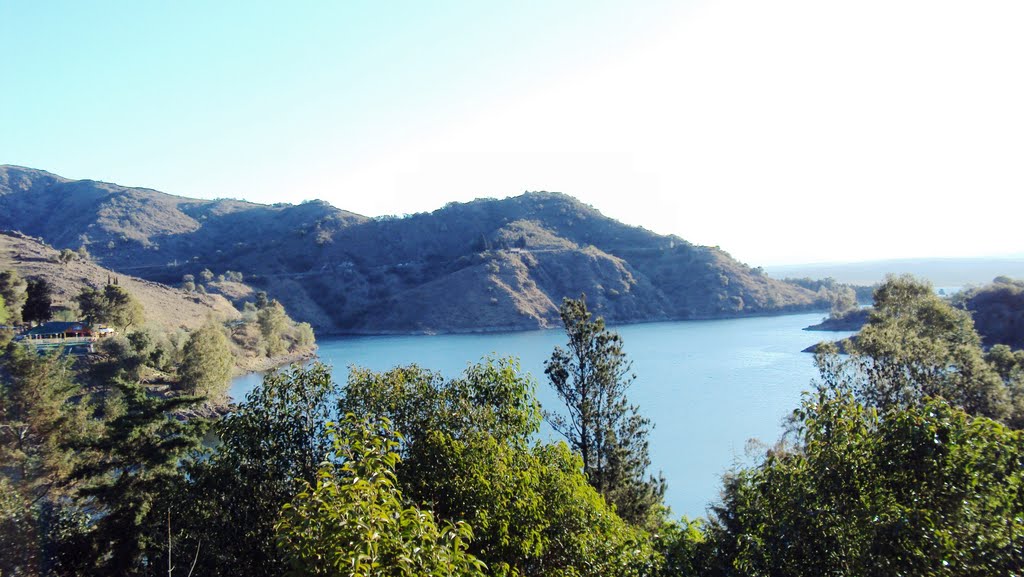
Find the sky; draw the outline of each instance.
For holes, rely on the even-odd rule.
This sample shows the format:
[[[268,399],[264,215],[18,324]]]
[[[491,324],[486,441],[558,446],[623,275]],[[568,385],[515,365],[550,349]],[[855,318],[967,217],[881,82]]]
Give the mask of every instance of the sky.
[[[0,162],[39,168],[71,178],[100,180],[198,198],[238,198],[267,203],[323,199],[340,208],[371,216],[431,211],[449,202],[543,190],[565,192],[624,222],[722,248],[751,266],[917,257],[995,256],[1024,253],[1024,1],[631,0],[415,1],[172,2],[0,0]]]

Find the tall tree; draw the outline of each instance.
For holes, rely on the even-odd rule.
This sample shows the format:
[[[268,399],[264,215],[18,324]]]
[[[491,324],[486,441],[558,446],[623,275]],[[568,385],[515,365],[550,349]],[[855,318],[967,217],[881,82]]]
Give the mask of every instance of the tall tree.
[[[6,304],[9,315],[9,322],[17,324],[22,322],[22,309],[25,303],[27,296],[27,282],[19,276],[17,272],[12,270],[8,270],[0,272],[0,296],[2,296]]]
[[[81,445],[96,457],[76,468],[72,476],[85,482],[79,494],[102,513],[95,516],[92,534],[95,554],[93,569],[98,575],[123,575],[152,574],[153,560],[164,555],[163,521],[166,510],[156,506],[179,475],[179,462],[198,446],[207,424],[201,419],[194,418],[184,421],[174,418],[174,413],[196,405],[202,399],[188,396],[166,397],[152,396],[142,384],[115,378],[110,394],[120,395],[121,407],[106,423],[102,432]]]
[[[0,575],[32,575],[49,570],[54,574],[74,574],[66,561],[76,564],[75,560],[65,558],[71,542],[84,533],[85,516],[72,504],[74,485],[71,479],[72,469],[83,460],[83,453],[70,448],[76,441],[89,435],[94,428],[88,404],[77,399],[82,392],[72,379],[71,358],[55,353],[40,355],[25,347],[11,346],[0,360]],[[73,517],[82,523],[72,522]]]
[[[273,526],[280,516],[282,506],[294,497],[299,483],[315,484],[319,466],[332,447],[325,428],[336,414],[333,406],[338,393],[327,366],[315,364],[307,368],[295,366],[288,370],[268,374],[260,387],[255,388],[237,408],[214,424],[212,431],[220,441],[211,452],[189,463],[183,486],[167,498],[174,518],[184,525],[178,541],[192,551],[200,547],[198,566],[210,575],[278,576],[286,573],[287,566],[276,544]]]
[[[108,324],[125,331],[132,326],[137,326],[144,322],[144,312],[140,303],[126,290],[118,285],[107,284],[102,291],[90,288],[83,289],[76,299],[84,319],[91,324]]]
[[[1024,502],[1019,491],[1024,481],[1022,434],[983,417],[973,417],[937,398],[924,399],[920,404],[880,411],[857,402],[849,391],[841,388],[808,394],[795,416],[800,434],[797,447],[770,450],[760,465],[738,471],[726,479],[721,503],[714,507],[708,534],[713,558],[705,575],[768,575],[791,576],[855,575],[1015,575],[1024,564]]]
[[[266,347],[268,356],[274,356],[284,352],[288,349],[282,336],[287,326],[287,316],[283,307],[276,299],[271,301],[261,308],[257,314],[257,319]]]
[[[962,407],[970,413],[1005,421],[1011,417],[1012,407],[1009,392],[997,370],[986,361],[979,337],[969,313],[955,308],[935,294],[930,284],[909,276],[889,277],[876,291],[874,308],[867,323],[849,347],[850,356],[846,361],[833,354],[818,355],[819,369],[826,384],[833,385],[843,381],[852,386],[859,400],[880,409],[917,404],[927,397],[941,396],[954,405]]]
[[[48,321],[52,316],[51,312],[52,298],[52,289],[48,282],[42,278],[27,280],[26,299],[22,311],[22,317],[25,322],[32,323],[40,323]]]
[[[228,340],[220,326],[212,322],[208,322],[191,334],[183,349],[183,362],[179,371],[181,383],[194,394],[210,397],[220,397],[226,393],[233,367],[233,358]]]
[[[306,483],[292,502],[285,506],[276,528],[280,547],[295,575],[336,575],[340,574],[386,576],[483,576],[484,564],[467,551],[473,530],[464,522],[450,523],[437,522],[432,513],[407,503],[398,484],[394,469],[399,461],[397,435],[386,421],[361,420],[350,414],[346,417],[341,430],[331,430],[334,458],[340,465],[325,463],[320,466],[315,485]]]
[[[581,453],[585,472],[590,482],[609,502],[614,503],[620,516],[636,524],[646,524],[661,503],[665,488],[664,479],[646,476],[650,461],[648,453],[648,434],[651,427],[649,419],[641,416],[636,405],[629,404],[626,394],[635,377],[631,372],[631,362],[626,359],[621,336],[606,328],[603,318],[593,318],[586,306],[585,297],[578,299],[564,299],[559,311],[568,337],[567,349],[556,347],[551,357],[545,364],[545,371],[556,393],[566,406],[567,415],[546,412],[545,417],[551,426],[568,440],[573,449]]]

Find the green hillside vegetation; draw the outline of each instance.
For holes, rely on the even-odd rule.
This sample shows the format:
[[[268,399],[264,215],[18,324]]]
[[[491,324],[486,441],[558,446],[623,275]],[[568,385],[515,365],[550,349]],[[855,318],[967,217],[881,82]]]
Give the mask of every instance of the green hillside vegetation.
[[[0,165],[0,226],[41,237],[54,246],[75,251],[84,246],[92,257],[112,269],[196,291],[220,293],[237,303],[247,298],[244,288],[231,284],[230,271],[243,276],[245,284],[279,300],[291,314],[323,333],[441,332],[522,329],[558,326],[561,298],[587,293],[591,308],[611,323],[708,318],[828,309],[833,299],[828,293],[777,280],[735,260],[719,248],[701,246],[620,223],[564,194],[537,191],[504,200],[486,199],[448,205],[430,213],[371,219],[340,210],[320,201],[268,206],[230,200],[206,201],[181,198],[150,190],[89,181],[71,181],[42,171]]]
[[[753,465],[737,467],[723,482],[723,492],[706,519],[674,520],[657,498],[643,515],[624,515],[622,489],[652,495],[643,470],[619,464],[646,463],[643,417],[621,392],[630,378],[619,340],[577,300],[563,303],[569,343],[548,364],[551,385],[561,391],[568,422],[591,424],[566,431],[566,443],[537,440],[542,414],[532,381],[511,359],[484,359],[452,379],[412,365],[379,373],[355,368],[344,385],[331,382],[329,368],[319,365],[273,373],[236,410],[215,421],[168,419],[199,400],[191,395],[151,396],[124,370],[110,376],[103,397],[80,385],[65,357],[33,355],[14,345],[6,350],[0,373],[0,572],[19,575],[172,575],[493,575],[498,576],[1011,575],[1024,566],[1024,499],[1024,441],[1014,409],[991,401],[1018,400],[1024,353],[984,357],[968,315],[937,298],[928,284],[905,277],[890,279],[879,288],[865,336],[849,357],[825,349],[816,356],[821,379],[793,414],[790,433]],[[218,442],[201,445],[203,435],[214,435]]]
[[[14,305],[4,306],[11,321],[79,320],[115,328],[118,334],[95,343],[96,355],[80,362],[91,366],[98,382],[109,378],[112,371],[127,370],[133,378],[151,385],[201,394],[219,403],[225,399],[229,377],[239,373],[269,369],[311,355],[316,343],[310,325],[293,321],[279,303],[252,292],[250,301],[240,301],[240,311],[222,296],[185,291],[111,272],[82,257],[61,258],[61,253],[31,238],[15,233],[0,234],[0,297]],[[46,287],[46,297],[36,308],[43,312],[31,312],[35,287]],[[206,335],[207,344],[214,332],[219,335],[217,347],[201,346],[196,335]],[[9,330],[5,341],[14,335]]]

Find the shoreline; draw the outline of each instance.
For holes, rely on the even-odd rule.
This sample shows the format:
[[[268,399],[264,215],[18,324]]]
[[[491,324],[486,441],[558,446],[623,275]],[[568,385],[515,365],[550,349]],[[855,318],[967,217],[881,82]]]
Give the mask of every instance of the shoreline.
[[[359,337],[465,335],[527,332],[531,331],[561,329],[561,323],[540,325],[536,324],[529,326],[515,325],[495,326],[476,328],[428,330],[360,330],[354,329],[335,331],[322,330],[317,332],[318,338]],[[673,322],[728,320],[761,317],[771,317],[821,313],[827,314],[828,310],[817,308],[797,310],[756,312],[736,315],[719,315],[697,316],[684,318],[668,317],[618,322],[611,322],[605,319],[608,328],[656,323]]]

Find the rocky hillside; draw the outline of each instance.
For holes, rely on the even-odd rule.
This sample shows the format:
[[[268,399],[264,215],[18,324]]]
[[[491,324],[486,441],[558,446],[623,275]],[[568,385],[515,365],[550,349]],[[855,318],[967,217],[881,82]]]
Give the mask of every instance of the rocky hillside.
[[[2,232],[0,236],[0,271],[14,270],[23,278],[44,278],[53,289],[53,305],[58,306],[69,306],[74,298],[86,287],[97,288],[103,287],[113,277],[117,277],[118,284],[123,287],[143,305],[147,322],[169,330],[181,328],[191,330],[200,326],[210,317],[225,320],[240,318],[240,313],[222,296],[189,293],[153,282],[114,272],[89,261],[75,260],[62,264],[57,259],[58,251],[35,239],[13,232]]]
[[[269,206],[231,200],[202,201],[93,181],[71,181],[42,171],[0,165],[0,227],[41,237],[58,248],[85,248],[105,266],[164,283],[178,283],[186,273],[241,271],[246,282],[280,300],[295,318],[312,323],[319,333],[358,332],[435,332],[526,329],[557,325],[557,306],[563,297],[587,293],[589,307],[614,323],[778,313],[827,307],[820,294],[774,279],[731,258],[726,252],[620,223],[566,195],[539,191],[501,200],[487,199],[451,204],[435,211],[398,218],[367,218],[318,202]]]

